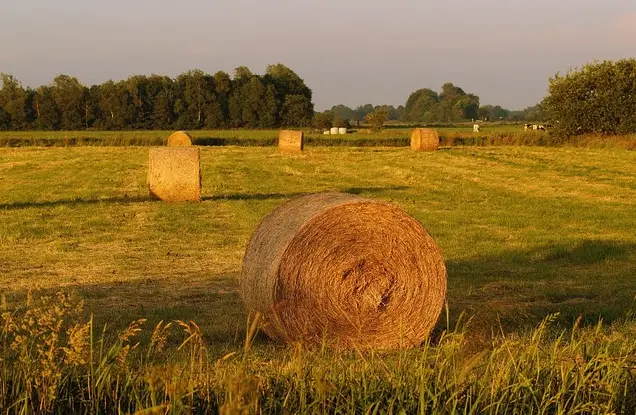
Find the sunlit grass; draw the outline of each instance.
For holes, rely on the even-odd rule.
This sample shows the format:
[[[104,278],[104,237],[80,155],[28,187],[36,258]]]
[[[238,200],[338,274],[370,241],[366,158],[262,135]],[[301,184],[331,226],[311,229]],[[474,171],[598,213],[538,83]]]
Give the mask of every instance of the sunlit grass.
[[[557,412],[562,408],[589,408],[589,412],[617,411],[632,398],[634,384],[622,382],[633,366],[634,320],[622,321],[634,307],[636,260],[636,153],[623,150],[521,147],[455,148],[422,154],[405,149],[308,148],[302,155],[285,156],[270,148],[202,147],[203,203],[164,204],[146,198],[147,149],[136,147],[100,148],[96,147],[0,149],[0,290],[7,300],[7,312],[25,303],[29,290],[50,295],[60,290],[74,292],[87,305],[64,320],[62,327],[91,327],[94,364],[71,365],[63,359],[67,352],[60,349],[55,394],[60,402],[116,408],[119,401],[122,412],[168,404],[177,412],[189,404],[200,408],[245,407],[281,412],[283,406],[292,412],[364,412],[370,409],[415,412],[454,408],[463,413]],[[262,218],[279,204],[299,194],[328,190],[344,191],[397,204],[424,224],[447,258],[449,315],[436,326],[432,346],[402,354],[362,356],[281,348],[258,334],[247,356],[242,353],[247,321],[236,289],[247,240]],[[1,355],[0,393],[7,402],[27,405],[25,384],[30,366],[11,368],[20,358],[6,329]],[[197,328],[172,324],[173,335],[162,355],[151,350],[153,328],[164,320],[196,322],[206,357],[199,360],[189,343],[176,350]],[[136,319],[146,319],[137,350],[118,367],[115,358],[129,343],[118,343],[118,336]],[[454,327],[462,310],[472,319],[457,332]],[[101,391],[94,390],[99,362],[104,362]],[[531,331],[555,312],[549,323],[538,338]],[[560,329],[571,329],[577,320],[580,328],[559,340]],[[102,351],[101,329],[108,324]],[[98,360],[114,348],[110,360]],[[192,372],[192,361],[205,369]],[[58,340],[70,350],[63,333]],[[23,362],[35,362],[36,353]]]

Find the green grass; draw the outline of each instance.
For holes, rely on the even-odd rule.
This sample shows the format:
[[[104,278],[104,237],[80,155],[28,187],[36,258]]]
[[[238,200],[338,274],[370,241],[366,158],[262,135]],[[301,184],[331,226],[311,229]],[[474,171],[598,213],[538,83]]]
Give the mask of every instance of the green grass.
[[[202,147],[203,203],[166,204],[147,199],[146,180],[147,150],[139,147],[97,147],[39,148],[0,148],[0,290],[11,308],[24,301],[29,291],[50,294],[61,290],[74,292],[87,303],[82,315],[96,330],[93,341],[98,342],[103,324],[108,323],[107,347],[118,347],[111,330],[124,330],[133,319],[148,318],[147,327],[174,320],[197,322],[206,351],[204,376],[184,367],[194,358],[177,348],[185,338],[169,340],[170,353],[145,361],[137,357],[118,373],[121,391],[141,394],[124,411],[166,403],[166,379],[180,378],[173,370],[183,370],[196,395],[178,395],[212,403],[296,411],[363,412],[368,409],[412,413],[423,400],[438,409],[454,404],[496,414],[495,407],[468,399],[500,400],[526,414],[531,407],[558,412],[558,405],[583,405],[585,399],[614,408],[635,386],[621,381],[635,342],[633,320],[621,322],[633,308],[636,289],[636,153],[623,150],[527,147],[449,148],[433,153],[420,153],[400,148],[310,148],[301,155],[283,156],[273,148]],[[246,318],[236,288],[246,243],[259,221],[277,205],[299,194],[326,190],[344,191],[397,204],[424,224],[440,247],[447,261],[449,314],[438,325],[433,337],[435,345],[408,353],[376,356],[330,355],[279,347],[258,334],[250,352],[219,361],[214,360],[244,347]],[[62,364],[67,394],[89,381],[81,364],[77,375]],[[558,372],[570,357],[587,368],[570,384]],[[557,313],[548,336],[532,342],[532,329],[552,313]],[[579,319],[584,331],[571,339],[549,337]],[[454,327],[462,311],[472,320],[445,341],[443,330]],[[151,368],[157,371],[160,392],[152,400],[147,379]],[[9,342],[2,346],[3,363],[19,360]],[[0,396],[12,396],[10,385],[0,379]],[[140,350],[147,351],[151,329],[144,330]],[[483,350],[485,354],[477,364],[469,358]],[[468,376],[463,384],[453,376]],[[604,326],[593,327],[601,318]]]

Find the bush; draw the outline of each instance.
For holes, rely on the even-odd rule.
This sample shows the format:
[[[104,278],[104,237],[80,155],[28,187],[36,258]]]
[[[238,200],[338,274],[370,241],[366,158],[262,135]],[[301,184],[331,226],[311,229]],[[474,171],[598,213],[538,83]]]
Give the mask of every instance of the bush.
[[[615,62],[610,61],[596,62],[585,65],[579,70],[570,71],[564,76],[557,75],[550,79],[549,94],[543,101],[542,106],[552,123],[551,134],[561,137],[589,134],[614,135],[623,135],[636,132],[636,59],[626,59]]]

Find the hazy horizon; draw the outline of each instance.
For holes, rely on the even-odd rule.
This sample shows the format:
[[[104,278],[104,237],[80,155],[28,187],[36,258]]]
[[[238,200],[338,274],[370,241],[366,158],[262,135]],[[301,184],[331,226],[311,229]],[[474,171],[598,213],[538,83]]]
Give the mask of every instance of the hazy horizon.
[[[557,4],[545,0],[523,3],[498,0],[485,0],[476,5],[465,0],[452,2],[397,0],[391,3],[327,0],[322,2],[271,0],[267,4],[249,0],[237,0],[227,3],[186,0],[176,2],[157,0],[150,4],[117,0],[93,5],[77,0],[10,0],[4,6],[0,31],[0,72],[11,73],[26,86],[36,87],[50,82],[60,73],[76,77],[85,85],[99,84],[110,79],[125,79],[134,74],[160,74],[174,77],[190,69],[200,69],[211,74],[221,69],[231,74],[236,67],[245,66],[262,75],[267,65],[280,62],[294,70],[312,90],[316,109],[322,111],[340,103],[352,107],[365,104],[403,105],[411,92],[423,87],[438,91],[443,83],[450,82],[480,97],[480,104],[500,105],[509,109],[521,109],[538,103],[545,95],[549,77],[597,59],[617,59],[636,56],[636,2],[620,0],[604,2],[563,0]]]

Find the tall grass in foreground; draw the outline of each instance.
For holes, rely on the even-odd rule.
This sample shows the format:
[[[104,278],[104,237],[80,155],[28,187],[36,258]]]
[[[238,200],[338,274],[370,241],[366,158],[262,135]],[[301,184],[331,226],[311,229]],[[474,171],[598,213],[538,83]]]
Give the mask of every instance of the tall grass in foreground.
[[[551,326],[554,316],[546,318],[537,328],[526,334],[496,337],[486,345],[476,346],[464,330],[465,324],[442,333],[433,342],[413,350],[384,353],[334,352],[327,349],[312,350],[297,346],[288,346],[284,352],[269,355],[249,350],[258,325],[248,326],[244,347],[222,356],[207,348],[196,323],[179,321],[158,324],[154,329],[143,328],[143,320],[134,321],[124,331],[112,333],[80,319],[82,304],[64,293],[54,297],[28,298],[26,304],[12,309],[3,300],[0,339],[0,408],[3,413],[296,413],[456,413],[468,414],[530,413],[634,413],[636,409],[636,322],[630,318],[606,328],[602,325],[558,331]],[[150,340],[142,344],[138,340],[145,330],[151,331]]]

